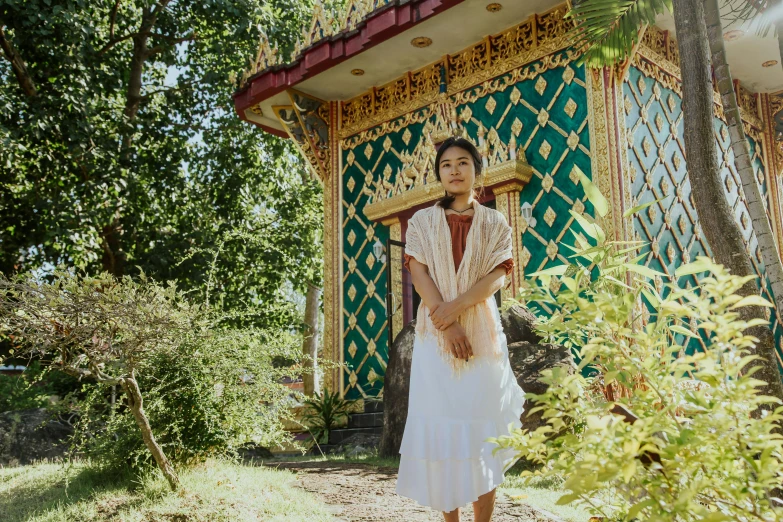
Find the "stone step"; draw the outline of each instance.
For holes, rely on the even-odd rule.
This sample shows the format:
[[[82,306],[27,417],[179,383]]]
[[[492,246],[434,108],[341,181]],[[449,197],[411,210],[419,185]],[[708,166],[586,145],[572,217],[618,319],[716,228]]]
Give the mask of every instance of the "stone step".
[[[365,428],[383,426],[383,412],[376,413],[362,413],[350,414],[347,427],[350,428]]]

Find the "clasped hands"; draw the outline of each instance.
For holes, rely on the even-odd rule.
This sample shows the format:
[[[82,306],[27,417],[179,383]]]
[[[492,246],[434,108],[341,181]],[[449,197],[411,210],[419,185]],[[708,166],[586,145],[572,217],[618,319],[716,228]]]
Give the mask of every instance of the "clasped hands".
[[[457,321],[458,316],[465,310],[464,306],[458,299],[450,302],[442,301],[433,305],[430,311],[429,316],[434,326],[439,330],[443,331],[447,342],[447,348],[455,357],[467,360],[473,356],[473,351],[463,327]]]

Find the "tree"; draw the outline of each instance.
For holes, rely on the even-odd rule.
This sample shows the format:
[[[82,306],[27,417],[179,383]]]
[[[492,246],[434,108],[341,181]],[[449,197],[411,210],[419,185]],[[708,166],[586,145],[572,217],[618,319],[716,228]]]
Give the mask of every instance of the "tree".
[[[644,0],[628,0],[618,3],[611,3],[594,0],[583,0],[574,4],[571,14],[577,21],[576,40],[578,44],[587,45],[584,61],[592,66],[613,65],[628,58],[640,37],[640,28],[645,24],[653,24],[657,13],[673,9],[681,64],[686,158],[695,207],[703,226],[703,230],[716,260],[740,277],[754,274],[739,227],[731,212],[722,186],[713,133],[712,100],[712,82],[710,74],[710,58],[702,0]],[[749,331],[760,340],[754,350],[768,362],[763,374],[768,385],[765,392],[783,401],[783,387],[776,363],[774,339],[769,327],[755,326]],[[775,250],[775,258],[765,263],[771,279],[783,273],[779,257]],[[762,205],[758,204],[749,209],[754,224],[769,221]],[[764,310],[756,305],[743,309],[748,319],[765,317]],[[758,294],[757,285],[749,279],[739,292],[746,296]],[[775,296],[776,304],[780,304],[783,296],[783,292]],[[736,106],[732,84],[730,96]],[[737,151],[743,146],[737,143]],[[764,230],[756,232],[764,236]],[[738,139],[736,132],[732,139]]]
[[[258,131],[235,116],[231,97],[237,73],[256,49],[261,28],[284,49],[290,48],[309,12],[309,0],[219,0],[211,2],[156,0],[6,0],[0,4],[0,145],[3,150],[0,172],[0,271],[6,274],[66,263],[95,274],[105,270],[115,275],[138,275],[137,265],[157,280],[176,280],[183,291],[203,291],[213,248],[232,231],[250,231],[256,241],[226,241],[215,276],[228,308],[241,309],[249,304],[276,303],[267,313],[244,319],[260,326],[291,325],[295,313],[282,299],[281,285],[288,279],[304,294],[307,280],[320,286],[322,255],[316,238],[322,225],[321,187],[314,180],[301,184],[299,172],[306,169],[288,141]]]
[[[177,490],[180,484],[176,472],[156,439],[144,408],[143,399],[137,378],[137,369],[150,354],[172,351],[189,332],[198,326],[196,318],[198,307],[192,307],[172,285],[165,287],[153,282],[148,284],[142,272],[142,283],[133,282],[127,275],[120,282],[105,271],[100,277],[81,277],[58,268],[56,282],[52,284],[36,280],[32,274],[24,273],[9,279],[0,274],[0,331],[13,338],[19,354],[52,356],[52,366],[79,379],[88,379],[110,385],[119,385],[124,392],[145,444],[172,489]]]
[[[773,295],[777,296],[776,303],[783,304],[783,266],[777,249],[767,213],[764,206],[751,161],[748,141],[745,134],[732,78],[726,57],[719,6],[717,0],[704,0],[704,15],[711,59],[717,87],[720,94],[729,133],[736,168],[740,177],[754,232],[764,261],[765,275],[769,280]],[[763,337],[759,347],[762,356],[773,364],[766,365],[760,370],[759,377],[766,382],[771,383],[766,392],[783,400],[783,385],[775,362],[774,339],[771,332],[764,332],[762,327],[757,327],[754,334]],[[742,267],[731,266],[733,272],[744,275],[753,273],[753,269],[746,256],[733,256],[741,258],[736,263],[744,263]],[[764,311],[759,307],[742,310],[751,317],[763,317]],[[742,295],[751,295],[756,292],[756,285],[750,280]],[[734,236],[732,249],[743,245],[741,235],[739,235],[739,246]],[[688,118],[686,118],[686,144],[688,139]],[[727,203],[724,212],[731,213]],[[729,252],[720,257],[727,258]],[[703,33],[699,27],[699,37]],[[717,158],[717,149],[714,154]]]
[[[739,277],[704,256],[677,268],[676,278],[701,273],[698,285],[686,288],[676,280],[666,283],[661,293],[648,278],[660,274],[643,264],[648,254],[636,255],[645,246],[642,242],[610,241],[595,219],[570,211],[582,230],[572,229],[576,238],[574,252],[565,264],[531,274],[532,281],[523,283],[521,299],[553,312],[541,318],[535,329],[547,342],[565,346],[578,352],[581,372],[569,375],[565,368],[544,369],[541,380],[548,386],[542,394],[528,394],[547,423],[533,431],[521,429],[489,441],[517,451],[517,455],[537,463],[536,474],[561,479],[566,491],[557,504],[577,502],[604,520],[695,521],[773,521],[783,516],[780,499],[768,495],[783,480],[783,436],[780,432],[783,406],[769,407],[777,400],[762,393],[764,382],[757,378],[758,356],[753,354],[754,337],[747,333],[754,324],[765,325],[765,319],[743,319],[743,307],[772,305],[758,295],[743,296],[737,291],[756,275]],[[596,208],[596,217],[605,215],[609,204],[589,180],[582,178],[586,194]],[[690,354],[686,348],[690,338],[703,338],[707,348]],[[645,322],[637,304],[644,298],[649,303],[650,319]],[[553,292],[549,282],[557,275],[563,287]],[[653,204],[647,203],[626,211],[625,218]],[[753,416],[748,412],[766,410],[765,415]]]

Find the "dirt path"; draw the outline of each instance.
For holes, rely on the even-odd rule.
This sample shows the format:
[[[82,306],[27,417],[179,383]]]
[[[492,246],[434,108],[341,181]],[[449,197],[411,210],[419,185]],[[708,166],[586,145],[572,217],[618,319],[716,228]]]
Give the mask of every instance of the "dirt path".
[[[379,467],[362,464],[330,462],[270,462],[264,465],[297,472],[297,486],[317,495],[332,508],[335,518],[344,522],[365,521],[405,522],[443,521],[442,513],[420,505],[413,500],[396,494],[395,489],[397,469],[393,467]],[[539,522],[552,522],[558,519],[548,517],[529,506],[515,503],[505,494],[498,490],[492,522],[532,521]],[[467,504],[461,508],[461,522],[473,522],[472,506]]]

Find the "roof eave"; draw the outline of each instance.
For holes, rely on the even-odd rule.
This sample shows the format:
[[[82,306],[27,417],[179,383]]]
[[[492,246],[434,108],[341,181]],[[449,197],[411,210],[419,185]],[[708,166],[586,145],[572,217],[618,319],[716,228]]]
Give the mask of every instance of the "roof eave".
[[[246,116],[246,111],[257,104],[322,72],[434,16],[464,1],[465,0],[400,0],[375,11],[350,31],[344,31],[323,39],[305,49],[297,60],[289,64],[273,66],[261,71],[249,80],[247,84],[233,94],[236,111],[240,118],[261,127],[268,132],[281,136],[288,136],[285,132],[254,121]]]

